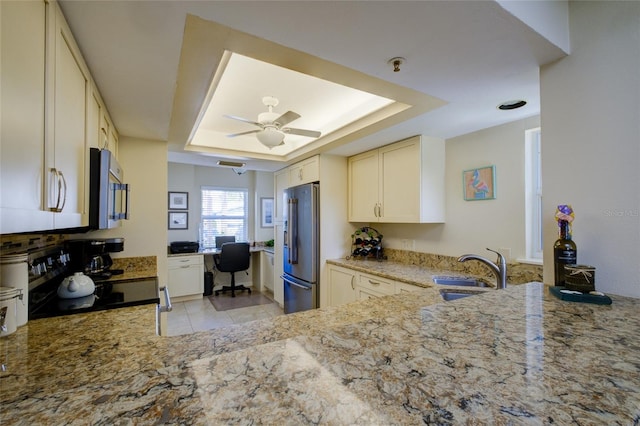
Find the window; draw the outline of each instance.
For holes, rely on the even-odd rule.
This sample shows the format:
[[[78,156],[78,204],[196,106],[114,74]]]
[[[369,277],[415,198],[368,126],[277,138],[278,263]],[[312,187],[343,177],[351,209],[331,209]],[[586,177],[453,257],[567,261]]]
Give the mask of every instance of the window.
[[[526,255],[528,259],[535,260],[542,260],[543,245],[542,230],[542,190],[541,167],[541,128],[536,128],[525,131],[525,185],[526,237]]]
[[[247,241],[248,205],[248,191],[245,189],[229,189],[209,187],[202,187],[202,197],[200,235],[200,246],[206,248],[211,248],[215,246],[215,237],[224,235],[227,236],[235,236],[236,241]]]

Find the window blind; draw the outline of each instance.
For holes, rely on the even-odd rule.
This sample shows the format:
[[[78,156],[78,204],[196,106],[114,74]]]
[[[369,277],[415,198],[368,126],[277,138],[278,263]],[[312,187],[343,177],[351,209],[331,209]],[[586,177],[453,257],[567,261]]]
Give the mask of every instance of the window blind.
[[[236,241],[247,241],[248,205],[248,191],[245,189],[230,189],[207,187],[202,187],[202,197],[200,233],[200,243],[201,247],[210,248],[215,246],[215,237],[224,235],[227,236],[235,236]]]

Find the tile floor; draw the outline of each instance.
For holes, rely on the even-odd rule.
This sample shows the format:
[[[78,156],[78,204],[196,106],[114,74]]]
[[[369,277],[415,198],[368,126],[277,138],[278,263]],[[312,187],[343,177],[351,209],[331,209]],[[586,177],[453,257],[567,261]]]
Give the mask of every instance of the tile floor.
[[[169,312],[167,318],[168,322],[167,331],[169,336],[173,336],[208,330],[233,324],[248,322],[253,320],[262,319],[284,314],[283,309],[276,303],[266,304],[223,311],[217,311],[205,296],[201,299],[184,302],[173,303],[173,310]]]

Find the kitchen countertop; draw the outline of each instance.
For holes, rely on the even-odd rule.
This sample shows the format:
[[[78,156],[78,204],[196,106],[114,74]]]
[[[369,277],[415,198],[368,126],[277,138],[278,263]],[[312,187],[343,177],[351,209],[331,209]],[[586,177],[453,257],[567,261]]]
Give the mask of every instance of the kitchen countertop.
[[[201,249],[197,252],[185,253],[168,253],[168,257],[192,256],[193,255],[208,255],[219,254],[220,250],[213,248],[211,249]],[[273,253],[273,248],[264,246],[250,246],[250,252],[252,253],[264,251],[269,251]]]
[[[32,321],[12,335],[0,339],[0,355],[7,371],[0,372],[0,424],[122,424],[127,423],[240,424],[461,424],[634,424],[640,417],[640,300],[613,295],[610,307],[557,300],[541,283],[529,283],[450,302],[441,302],[437,288],[357,302],[343,306],[298,313],[184,336],[155,337],[155,312],[149,306]]]

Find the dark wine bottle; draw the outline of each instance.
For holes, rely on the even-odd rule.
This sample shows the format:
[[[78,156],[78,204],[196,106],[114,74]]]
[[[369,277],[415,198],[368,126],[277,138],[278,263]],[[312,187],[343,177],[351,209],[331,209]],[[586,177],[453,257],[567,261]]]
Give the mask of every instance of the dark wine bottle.
[[[562,220],[558,222],[559,226],[559,238],[555,241],[554,248],[554,260],[555,282],[555,286],[565,286],[564,264],[577,264],[577,248],[575,243],[572,238],[568,221]]]

